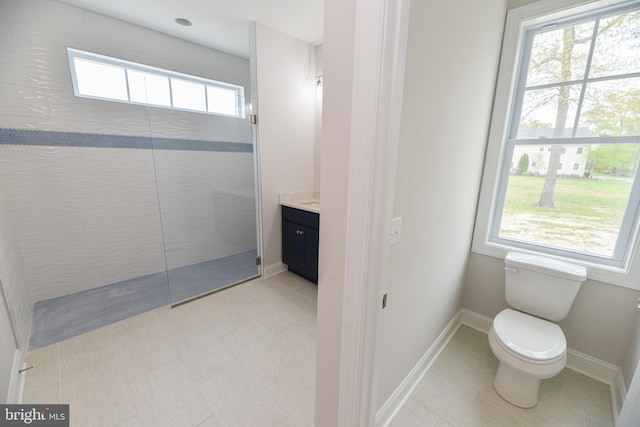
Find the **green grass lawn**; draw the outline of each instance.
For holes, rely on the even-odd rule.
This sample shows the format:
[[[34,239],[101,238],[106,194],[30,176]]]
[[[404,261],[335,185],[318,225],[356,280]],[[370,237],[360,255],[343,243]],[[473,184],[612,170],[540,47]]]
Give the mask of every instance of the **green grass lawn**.
[[[565,215],[577,215],[585,217],[616,219],[621,220],[624,212],[632,184],[627,182],[611,181],[604,181],[589,179],[557,178],[554,196],[555,209],[549,209],[536,206],[540,198],[545,180],[545,177],[525,176],[510,176],[507,192],[504,214],[511,215],[522,213],[536,213],[542,215],[560,216]]]
[[[532,176],[510,176],[500,230],[501,237],[606,256],[612,255],[617,239],[632,184],[628,182],[569,178],[557,178],[554,196],[554,208],[544,208],[537,205],[541,195],[545,178]]]

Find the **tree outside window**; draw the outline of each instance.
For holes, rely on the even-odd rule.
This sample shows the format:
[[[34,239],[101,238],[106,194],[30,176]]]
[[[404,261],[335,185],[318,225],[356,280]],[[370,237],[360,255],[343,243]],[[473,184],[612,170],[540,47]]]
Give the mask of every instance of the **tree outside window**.
[[[637,171],[640,151],[640,11],[637,3],[625,8],[609,9],[557,23],[539,25],[528,29],[524,38],[520,68],[506,146],[507,162],[517,164],[516,173],[505,174],[506,180],[499,188],[491,234],[494,240],[532,248],[593,256],[603,259],[621,260],[632,245],[630,240],[639,203],[634,196],[638,184]],[[542,149],[540,139],[546,140],[547,151]]]

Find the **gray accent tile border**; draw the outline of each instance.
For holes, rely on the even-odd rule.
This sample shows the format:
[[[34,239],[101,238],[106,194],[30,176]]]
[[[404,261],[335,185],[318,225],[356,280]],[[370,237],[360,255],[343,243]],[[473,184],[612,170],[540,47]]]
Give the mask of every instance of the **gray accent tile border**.
[[[151,149],[193,151],[236,152],[243,153],[253,153],[253,145],[249,143],[237,143],[218,141],[210,141],[132,136],[95,134],[67,132],[0,128],[0,145],[58,146],[63,147],[119,148],[124,149]]]
[[[255,263],[257,251],[253,250],[201,263],[144,276],[39,302],[34,305],[32,328],[29,350],[31,351],[140,314],[152,310],[197,297],[259,275],[259,270]]]
[[[116,322],[170,304],[169,296],[168,279],[165,271],[104,286],[35,303],[33,312],[32,331],[30,342],[30,351],[58,342],[63,340]]]
[[[256,264],[257,251],[254,250],[179,268],[169,270],[168,275],[171,304],[177,304],[222,288],[227,286],[259,275],[259,270]]]

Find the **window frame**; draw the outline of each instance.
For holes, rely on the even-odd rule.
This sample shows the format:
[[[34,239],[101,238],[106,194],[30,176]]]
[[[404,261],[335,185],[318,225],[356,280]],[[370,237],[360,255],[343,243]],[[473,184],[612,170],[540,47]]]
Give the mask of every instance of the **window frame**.
[[[515,139],[509,133],[518,117],[516,97],[521,93],[517,85],[523,83],[519,77],[522,68],[523,56],[530,47],[524,45],[527,29],[542,27],[547,24],[569,22],[577,16],[598,12],[602,10],[613,11],[632,5],[639,5],[638,0],[602,0],[590,2],[571,0],[543,0],[508,11],[507,16],[490,128],[472,246],[472,252],[502,259],[510,249],[549,256],[586,266],[588,278],[634,289],[640,290],[640,255],[638,249],[639,212],[635,211],[631,226],[626,224],[629,237],[623,257],[612,262],[600,257],[589,256],[532,244],[522,244],[504,239],[496,239],[492,234],[501,213],[496,213],[504,204],[504,195],[509,177],[507,165],[511,163],[511,155],[516,144],[528,144],[540,146],[540,139]],[[610,143],[613,138],[602,137],[546,139],[545,144],[581,146],[597,143]],[[640,208],[640,171],[633,184],[628,203]],[[640,137],[617,137],[616,143],[640,143]],[[625,211],[625,221],[629,219]]]
[[[74,91],[75,95],[83,98],[104,100],[108,101],[170,109],[174,110],[244,119],[246,115],[244,104],[244,87],[233,84],[181,73],[133,62],[72,48],[67,48],[68,57]],[[80,93],[75,63],[76,58],[97,63],[124,68],[127,99],[104,97]],[[169,106],[165,105],[131,100],[130,83],[127,70],[135,71],[167,79],[169,87]],[[203,86],[205,105],[204,110],[175,107],[172,94],[173,88],[172,82],[174,78],[178,82],[185,82]],[[231,91],[235,93],[236,105],[235,114],[227,114],[209,111],[208,93],[207,86]]]

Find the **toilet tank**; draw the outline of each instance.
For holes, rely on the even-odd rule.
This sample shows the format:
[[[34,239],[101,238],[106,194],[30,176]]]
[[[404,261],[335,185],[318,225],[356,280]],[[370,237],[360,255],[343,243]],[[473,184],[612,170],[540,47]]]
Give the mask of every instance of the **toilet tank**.
[[[505,294],[507,303],[511,307],[532,315],[554,321],[559,321],[566,317],[572,305],[580,287],[586,278],[586,271],[585,267],[554,259],[537,255],[509,252],[505,258]]]

